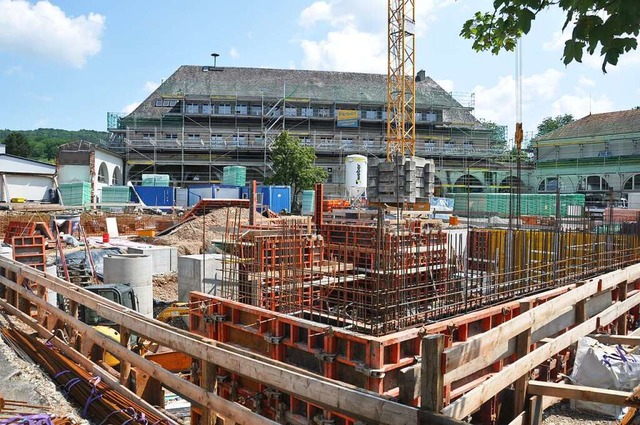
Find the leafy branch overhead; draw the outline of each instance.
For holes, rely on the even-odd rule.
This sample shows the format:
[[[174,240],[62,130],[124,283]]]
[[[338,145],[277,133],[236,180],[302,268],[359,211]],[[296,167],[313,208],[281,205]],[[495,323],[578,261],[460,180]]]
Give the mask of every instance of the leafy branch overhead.
[[[637,40],[640,30],[640,1],[636,0],[495,0],[493,12],[477,12],[474,17],[464,23],[461,34],[464,38],[473,40],[473,48],[477,51],[490,51],[496,55],[502,50],[513,51],[519,38],[529,32],[537,15],[544,10],[559,7],[565,15],[564,30],[573,26],[571,38],[566,41],[562,59],[565,65],[573,61],[581,62],[585,51],[592,56],[599,49],[598,54],[603,57],[602,69],[605,73],[607,65],[617,65],[620,56],[637,48]]]
[[[327,172],[323,168],[314,166],[316,157],[315,150],[311,147],[302,145],[300,140],[286,132],[282,132],[276,139],[271,152],[273,174],[266,180],[266,184],[283,185],[291,186],[294,198],[303,190],[312,189],[316,183],[324,182],[327,177]]]

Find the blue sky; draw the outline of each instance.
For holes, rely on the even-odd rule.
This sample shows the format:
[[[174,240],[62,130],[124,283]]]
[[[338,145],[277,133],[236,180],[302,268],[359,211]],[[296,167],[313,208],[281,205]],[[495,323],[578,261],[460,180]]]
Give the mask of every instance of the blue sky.
[[[220,53],[217,64],[222,66],[286,68],[386,73],[386,0],[265,1],[253,0],[222,1],[194,0],[185,2],[162,0],[113,1],[95,0],[54,0],[48,1],[0,0],[0,89],[5,100],[0,111],[0,128],[28,130],[41,127],[106,130],[106,112],[129,112],[180,65],[212,64],[211,52]],[[523,92],[523,123],[525,132],[532,132],[544,117],[570,113],[577,118],[593,113],[627,109],[640,105],[640,51],[629,54],[603,75],[600,57],[586,57],[582,64],[573,63],[565,67],[561,61],[562,48],[568,32],[561,33],[563,17],[559,12],[548,12],[537,19],[530,34],[523,39],[522,60]],[[417,0],[416,70],[422,69],[445,88],[466,101],[471,93],[475,93],[475,116],[510,126],[510,135],[515,124],[515,59],[512,53],[491,54],[473,52],[470,41],[458,37],[462,24],[478,10],[490,10],[491,2],[483,0]]]

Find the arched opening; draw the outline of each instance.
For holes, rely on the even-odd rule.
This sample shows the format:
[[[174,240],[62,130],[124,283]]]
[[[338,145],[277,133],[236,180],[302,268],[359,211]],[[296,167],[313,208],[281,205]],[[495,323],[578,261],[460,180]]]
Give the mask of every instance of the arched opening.
[[[516,192],[522,189],[523,185],[521,180],[514,176],[509,176],[501,181],[499,186],[498,193],[511,193],[511,191]]]
[[[581,180],[578,185],[578,191],[586,192],[607,191],[609,190],[609,185],[606,179],[600,176],[595,175],[586,177]]]
[[[625,182],[623,189],[623,190],[634,191],[640,191],[640,174],[636,174],[632,176]]]
[[[116,166],[113,171],[113,173],[111,181],[111,185],[115,186],[123,184],[122,183],[122,173],[120,167]]]
[[[484,187],[481,181],[477,178],[471,175],[464,175],[459,178],[456,181],[453,188],[453,193],[480,193],[484,192]]]
[[[561,179],[555,177],[546,178],[540,182],[538,188],[538,192],[542,193],[547,192],[555,192],[558,190],[558,186],[562,192],[564,185]]]
[[[108,169],[106,163],[102,162],[99,167],[98,172],[97,181],[101,183],[109,183],[109,178]]]

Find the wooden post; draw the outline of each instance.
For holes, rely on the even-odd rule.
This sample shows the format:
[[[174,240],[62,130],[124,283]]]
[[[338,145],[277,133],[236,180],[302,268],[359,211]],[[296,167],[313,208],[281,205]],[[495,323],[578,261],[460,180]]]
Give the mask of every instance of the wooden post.
[[[627,326],[628,313],[623,313],[617,320],[617,333],[620,335],[627,335],[628,331]],[[618,297],[618,301],[623,301],[627,299],[628,285],[628,281],[623,281],[619,286]]]
[[[514,417],[520,414],[525,408],[527,389],[527,385],[529,378],[529,371],[515,382],[514,405]],[[531,334],[532,335],[531,329],[530,327],[516,337],[516,355],[518,360],[529,354],[532,342]],[[530,310],[533,306],[533,301],[530,300],[526,301],[520,302],[520,314]]]
[[[444,335],[440,334],[423,336],[422,343],[421,372],[421,382],[422,386],[421,397],[421,409],[433,411],[439,413],[443,407],[443,387],[444,383],[442,367],[442,359],[444,348]]]
[[[575,307],[575,324],[577,325],[582,323],[586,321],[588,317],[587,316],[587,312],[586,308],[587,298],[585,298],[576,302]],[[575,285],[578,288],[584,284],[584,282],[579,282]]]
[[[217,367],[215,364],[202,360],[200,361],[201,369],[201,377],[200,386],[207,391],[216,394],[217,392]],[[201,425],[216,425],[217,412],[202,405],[202,420]]]
[[[121,360],[120,365],[120,383],[129,389],[129,380],[131,369],[131,363],[125,360]],[[125,326],[120,326],[120,344],[124,347],[128,348],[130,336],[130,332]]]

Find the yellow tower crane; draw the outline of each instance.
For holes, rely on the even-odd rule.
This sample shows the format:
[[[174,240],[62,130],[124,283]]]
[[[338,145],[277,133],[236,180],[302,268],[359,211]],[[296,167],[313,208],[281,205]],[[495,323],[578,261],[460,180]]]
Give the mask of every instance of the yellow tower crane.
[[[391,162],[395,155],[403,156],[415,156],[415,94],[416,90],[415,81],[415,0],[388,0],[388,69],[387,92],[387,161]]]

